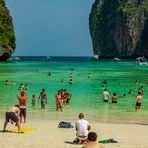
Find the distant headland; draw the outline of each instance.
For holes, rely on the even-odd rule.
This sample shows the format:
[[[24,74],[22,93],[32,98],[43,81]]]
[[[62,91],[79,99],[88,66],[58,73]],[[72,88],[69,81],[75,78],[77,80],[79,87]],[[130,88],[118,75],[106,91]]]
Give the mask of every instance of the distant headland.
[[[15,41],[15,37],[13,25],[12,21],[12,17],[9,14],[9,10],[7,8],[4,0],[0,0],[0,61],[3,61],[9,58],[14,52],[16,46]]]
[[[89,17],[89,26],[93,47],[94,55],[98,55],[99,57],[106,58],[116,57],[123,58],[134,58],[139,56],[143,56],[148,57],[148,5],[148,1],[146,0],[133,0],[135,1],[127,0],[96,0],[93,5]]]

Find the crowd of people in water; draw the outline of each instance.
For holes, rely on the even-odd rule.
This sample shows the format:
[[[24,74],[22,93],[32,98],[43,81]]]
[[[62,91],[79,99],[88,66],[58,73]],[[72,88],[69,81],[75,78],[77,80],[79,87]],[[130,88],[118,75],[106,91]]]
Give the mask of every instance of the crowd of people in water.
[[[144,93],[144,89],[143,86],[140,86],[137,92],[137,97],[135,101],[135,110],[140,110],[141,107],[142,97]],[[103,82],[102,80],[102,89],[104,90],[102,96],[103,102],[108,102],[110,98],[110,95],[107,89],[104,85],[108,83],[107,82],[105,79]],[[118,95],[117,97],[116,92],[114,92],[111,97],[112,104],[113,103],[117,103],[118,101]],[[130,93],[130,95],[134,93],[132,89],[130,89],[128,93],[129,95]],[[136,80],[135,84],[138,85],[140,85],[138,81]],[[126,93],[124,93],[123,96],[124,99],[126,97]],[[147,83],[146,84],[147,86]]]
[[[28,97],[28,86],[26,83],[25,85],[21,84],[19,86],[19,91],[17,95],[15,96],[18,98],[18,102],[20,110],[20,120],[22,123],[22,117],[24,120],[25,123],[26,121],[26,104]],[[61,89],[56,92],[55,97],[56,111],[62,111],[65,106],[70,102],[72,95],[72,94],[65,89]],[[108,103],[106,102],[110,102],[111,99],[111,102],[115,104],[118,103],[118,97],[115,91],[111,96],[107,88],[107,80],[103,80],[101,83],[102,87],[102,101]],[[36,98],[35,94],[32,95],[31,103],[33,108],[36,104],[36,102],[41,104],[41,109],[45,109],[48,99],[47,96],[45,89],[43,88],[39,94],[38,99],[37,101]],[[144,92],[144,90],[143,86],[139,84],[138,80],[136,80],[135,83],[135,85],[139,86],[139,89],[137,93],[137,97],[135,101],[135,110],[140,110],[141,108],[141,104]],[[73,85],[73,81],[74,75],[73,73],[70,73],[69,78],[70,78],[69,85],[71,86]],[[10,82],[11,81],[6,80],[6,85],[15,85],[16,83],[14,81]],[[129,90],[127,93],[131,95],[134,93],[132,89],[129,89]],[[88,74],[88,79],[91,79],[92,77],[90,71]],[[124,93],[122,97],[125,98],[126,98],[126,93]],[[48,72],[48,76],[50,76],[53,74],[49,73]],[[63,83],[64,80],[62,78],[61,82]],[[148,85],[148,83],[145,84]]]
[[[18,100],[18,105],[16,105],[10,108],[9,109],[5,114],[5,120],[3,128],[4,133],[6,130],[7,125],[9,122],[11,123],[15,122],[18,129],[18,133],[23,133],[21,130],[21,124],[22,122],[26,123],[26,113],[27,115],[26,106],[28,98],[28,86],[29,85],[25,84],[26,85],[20,84],[18,89],[19,89],[18,95],[17,93],[16,96]],[[94,132],[90,132],[91,128],[91,127],[88,121],[84,119],[84,114],[80,112],[78,121],[76,121],[75,126],[76,134],[79,145],[80,144],[86,142],[84,143],[88,143],[81,148],[83,148],[92,147],[90,148],[96,147],[103,148],[104,146],[100,144],[95,142],[97,139],[97,134]],[[59,89],[55,95],[56,112],[60,110],[62,113],[63,107],[64,107],[69,104],[72,97],[71,93],[65,89]],[[102,102],[106,103],[110,102],[114,104],[118,104],[118,96],[116,92],[115,92],[111,95],[107,88],[107,84],[108,84],[107,80],[103,80],[101,83],[102,91]],[[37,101],[35,93],[34,95],[33,93],[31,101],[32,107],[35,107],[36,103],[40,103],[41,107],[41,109],[45,109],[45,107],[48,102],[48,98],[45,89],[43,88],[39,94],[38,99]],[[137,92],[137,96],[135,100],[135,110],[137,111],[141,109],[141,105],[144,92],[144,88],[136,79],[135,83],[139,88]],[[74,74],[70,72],[69,78],[70,78],[69,82],[69,86],[73,86],[73,82]],[[125,98],[127,94],[131,95],[135,92],[131,89],[129,89],[129,91],[124,93],[122,97]],[[10,82],[11,81],[6,80],[6,85],[13,85],[17,84],[14,81]],[[91,80],[92,76],[91,73],[89,71],[87,78]],[[52,74],[48,72],[48,76],[52,76]],[[64,83],[64,79],[61,79],[61,83]],[[148,85],[148,83],[145,84]]]
[[[72,96],[72,94],[65,89],[61,89],[55,94],[56,110],[57,112],[58,110],[62,111],[63,107],[70,103],[69,102]],[[102,89],[102,101],[105,102],[109,102],[110,99],[112,103],[118,103],[118,97],[116,93],[117,92],[113,92],[113,93],[111,96],[109,92],[108,92],[106,84],[108,83],[107,80],[103,80],[101,83]],[[45,89],[43,88],[40,93],[37,101],[36,98],[35,94],[32,95],[32,99],[31,103],[33,107],[36,105],[36,102],[40,102],[41,106],[41,109],[45,109],[45,105],[47,104],[47,95]],[[137,93],[138,94],[135,103],[135,108],[136,110],[140,110],[142,99],[142,97],[144,93],[144,89],[142,85],[141,86],[137,79],[135,82],[135,85],[139,86],[139,89]],[[19,94],[22,96],[27,95],[28,97],[28,86],[29,85],[25,84],[26,85],[20,84],[19,89]],[[72,86],[73,84],[74,73],[70,73],[69,78],[70,78],[69,82],[69,86]],[[132,89],[129,89],[129,91],[124,93],[122,97],[125,98],[126,98],[127,93],[131,95],[132,94],[134,93]],[[14,85],[17,84],[13,81],[9,82],[11,81],[6,80],[6,85]],[[92,77],[90,71],[88,74],[88,79],[91,79]],[[50,72],[48,72],[48,76],[52,76],[52,73]],[[63,81],[65,80],[61,79],[61,83],[65,82]],[[146,82],[146,85],[148,85],[148,82]],[[21,104],[21,101],[18,103]],[[17,98],[19,98],[18,95]],[[23,106],[25,106],[24,104]]]

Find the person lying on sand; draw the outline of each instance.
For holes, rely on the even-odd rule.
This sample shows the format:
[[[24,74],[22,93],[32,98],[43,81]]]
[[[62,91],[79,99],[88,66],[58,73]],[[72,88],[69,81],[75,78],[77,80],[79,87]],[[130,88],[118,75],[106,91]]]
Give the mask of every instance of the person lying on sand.
[[[96,142],[97,138],[97,134],[93,132],[90,132],[88,135],[88,143],[87,143],[81,148],[105,148],[103,144],[97,143]]]

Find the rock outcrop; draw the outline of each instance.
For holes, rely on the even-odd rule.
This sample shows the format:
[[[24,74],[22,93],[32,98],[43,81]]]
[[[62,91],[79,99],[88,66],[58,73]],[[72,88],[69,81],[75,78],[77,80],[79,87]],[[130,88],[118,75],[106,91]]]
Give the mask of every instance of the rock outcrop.
[[[148,57],[148,0],[96,0],[93,5],[92,8],[91,12],[89,16],[89,28],[93,46],[94,54],[104,58],[120,57],[121,58],[133,58],[139,56],[143,56]]]
[[[9,14],[9,10],[7,8],[5,4],[5,1],[4,0],[0,0],[0,60],[3,61],[9,58],[14,52],[16,46],[15,41],[15,37],[14,30],[12,22],[12,18]]]

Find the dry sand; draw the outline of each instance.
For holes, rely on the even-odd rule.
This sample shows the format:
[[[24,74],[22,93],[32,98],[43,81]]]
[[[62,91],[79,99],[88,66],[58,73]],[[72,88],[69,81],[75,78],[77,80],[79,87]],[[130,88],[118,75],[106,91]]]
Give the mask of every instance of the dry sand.
[[[64,129],[58,128],[58,123],[61,121],[55,120],[51,120],[47,121],[29,121],[24,124],[23,122],[22,127],[28,127],[37,128],[37,130],[22,134],[12,133],[4,133],[0,132],[0,148],[52,148],[80,148],[83,146],[81,145],[75,145],[71,143],[75,137],[75,130],[74,128],[68,129]],[[103,139],[113,138],[118,141],[118,143],[110,144],[104,144],[106,148],[148,148],[148,125],[128,124],[122,124],[102,123],[91,121],[89,121],[92,127],[91,131],[95,131],[98,135],[98,138],[102,140]],[[8,129],[12,129],[17,128],[13,125],[9,124],[7,128]],[[0,120],[1,130],[3,126],[3,119]],[[73,126],[74,125],[74,121],[72,121]]]

